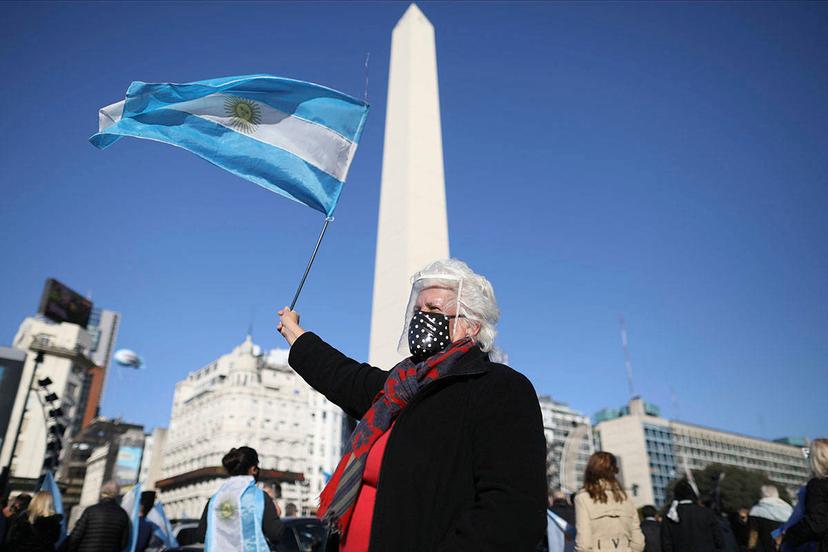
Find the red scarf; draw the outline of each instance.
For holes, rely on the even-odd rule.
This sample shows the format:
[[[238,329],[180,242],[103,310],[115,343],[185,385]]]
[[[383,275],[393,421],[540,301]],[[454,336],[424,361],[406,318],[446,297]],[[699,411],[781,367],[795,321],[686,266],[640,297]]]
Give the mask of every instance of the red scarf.
[[[476,345],[469,337],[450,344],[448,349],[436,354],[417,365],[409,358],[403,360],[391,370],[382,390],[378,393],[369,409],[362,418],[349,439],[350,451],[345,453],[330,480],[320,495],[320,505],[317,515],[334,523],[342,534],[346,532],[362,482],[362,477],[368,454],[372,446],[391,426],[394,420],[421,388],[428,383],[449,374],[456,361]]]

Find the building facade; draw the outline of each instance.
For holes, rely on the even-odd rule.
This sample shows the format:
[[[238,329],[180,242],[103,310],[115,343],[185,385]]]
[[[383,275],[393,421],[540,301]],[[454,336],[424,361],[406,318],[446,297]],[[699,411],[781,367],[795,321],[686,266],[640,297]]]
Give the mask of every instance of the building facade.
[[[641,398],[633,398],[625,411],[621,410],[616,418],[606,417],[596,423],[594,430],[596,447],[614,454],[619,458],[622,480],[637,506],[652,504],[660,507],[668,500],[667,488],[670,481],[683,475],[687,469],[700,470],[711,464],[728,465],[766,474],[771,481],[787,489],[792,496],[809,477],[809,469],[801,447],[779,442],[770,441],[682,422],[670,421],[653,414],[652,408],[647,409]]]
[[[23,321],[12,343],[13,348],[26,352],[26,358],[0,456],[0,465],[6,466],[14,448],[14,457],[11,463],[11,476],[20,479],[35,479],[41,475],[48,442],[54,440],[49,438],[51,417],[48,412],[58,403],[62,414],[61,421],[66,427],[63,438],[70,438],[80,430],[85,409],[84,385],[88,369],[93,365],[89,356],[91,352],[91,338],[86,329],[78,325],[66,322],[56,323],[40,317],[29,317]],[[48,394],[45,388],[38,383],[49,379],[48,391],[56,395],[53,401],[47,401]],[[15,434],[19,425],[21,431],[15,443]]]
[[[547,396],[540,396],[539,401],[542,415],[547,448],[547,480],[548,490],[561,490],[567,493],[576,492],[583,485],[583,475],[589,458],[593,451],[592,429],[589,417],[572,409],[564,403],[560,403]]]
[[[342,422],[341,410],[311,388],[287,365],[287,351],[276,349],[264,355],[249,337],[230,353],[193,372],[176,385],[170,422],[163,451],[162,480],[155,482],[170,518],[198,518],[209,497],[217,490],[224,475],[220,459],[232,448],[246,445],[258,450],[263,481],[281,483],[283,503],[294,502],[303,514],[315,510],[318,495],[341,455],[340,435]]]

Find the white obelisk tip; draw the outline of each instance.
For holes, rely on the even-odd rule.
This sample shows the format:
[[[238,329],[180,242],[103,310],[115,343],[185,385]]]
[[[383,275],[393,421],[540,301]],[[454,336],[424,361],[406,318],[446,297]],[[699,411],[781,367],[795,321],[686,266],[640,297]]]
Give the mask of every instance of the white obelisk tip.
[[[396,347],[403,328],[406,303],[410,290],[409,277],[429,263],[449,256],[449,245],[445,195],[435,36],[433,26],[418,7],[412,3],[393,30],[383,157],[382,180],[375,266],[369,362],[375,366],[390,370],[402,357]]]

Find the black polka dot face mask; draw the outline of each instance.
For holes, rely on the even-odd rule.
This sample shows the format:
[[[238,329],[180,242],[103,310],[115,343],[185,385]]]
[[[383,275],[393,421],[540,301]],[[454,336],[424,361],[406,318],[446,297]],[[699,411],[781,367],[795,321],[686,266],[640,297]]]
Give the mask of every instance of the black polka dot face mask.
[[[408,340],[410,352],[414,361],[419,362],[446,348],[451,342],[449,334],[449,323],[450,317],[441,313],[431,312],[415,311],[409,325]]]

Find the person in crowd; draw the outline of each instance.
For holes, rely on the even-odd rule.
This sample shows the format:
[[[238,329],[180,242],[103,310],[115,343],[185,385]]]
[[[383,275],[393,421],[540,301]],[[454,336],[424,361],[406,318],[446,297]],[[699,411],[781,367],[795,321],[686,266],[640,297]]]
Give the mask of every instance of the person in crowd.
[[[2,516],[4,519],[4,528],[2,538],[0,541],[0,552],[5,552],[8,548],[4,545],[8,540],[9,533],[13,530],[11,529],[23,520],[21,519],[26,516],[28,507],[33,497],[26,493],[20,493],[12,499],[8,501],[2,512]]]
[[[555,490],[551,493],[549,506],[551,511],[566,521],[566,522],[574,527],[575,523],[575,511],[574,507],[570,502],[566,494],[560,490]]]
[[[274,501],[256,486],[260,473],[258,452],[250,447],[242,446],[230,450],[222,459],[222,465],[229,476],[205,506],[198,527],[198,535],[200,542],[205,542],[205,552],[219,552],[227,550],[240,550],[262,552],[269,550],[268,542],[273,545],[277,544],[285,527],[277,515]]]
[[[298,509],[296,504],[290,502],[285,505],[285,516],[288,517],[297,517],[298,513]]]
[[[809,460],[812,476],[806,485],[804,515],[797,523],[785,530],[782,543],[783,548],[801,546],[810,542],[818,543],[818,552],[828,552],[828,439],[823,438],[813,440],[809,447]]]
[[[676,485],[673,492],[674,498],[665,519],[661,524],[662,546],[662,552],[711,552],[723,550],[725,544],[719,521],[713,511],[699,505],[697,494],[691,485],[686,479],[682,479]]]
[[[545,438],[536,392],[526,377],[492,359],[499,312],[491,284],[461,261],[449,259],[434,262],[415,274],[398,352],[409,356],[388,371],[352,360],[299,325],[299,314],[287,308],[281,309],[278,329],[291,347],[289,363],[301,377],[359,422],[349,441],[347,451],[321,495],[318,513],[332,530],[327,550],[336,552],[336,538],[344,552],[385,551],[532,551],[543,536],[546,520]]]
[[[8,517],[6,512],[9,506],[9,496],[3,496],[0,500],[0,551],[2,551],[5,538]]]
[[[281,498],[281,485],[276,483],[271,485],[260,485],[262,489],[265,493],[272,501],[274,505],[277,517],[281,517],[281,509],[279,505],[279,501]]]
[[[775,552],[777,548],[771,533],[789,519],[792,512],[792,506],[779,497],[778,488],[772,485],[763,485],[760,490],[761,496],[759,502],[751,508],[749,515],[749,529],[750,527],[748,550],[760,552]]]
[[[61,534],[61,525],[62,515],[55,513],[52,495],[46,491],[38,491],[33,497],[27,508],[10,529],[7,540],[7,551],[12,552],[53,552]]]
[[[54,552],[55,546],[60,538],[60,522],[64,517],[56,512],[51,493],[44,491],[40,491],[35,494],[25,511],[18,516],[14,524],[10,527],[6,542],[6,549],[10,552]]]
[[[750,531],[749,522],[749,516],[750,508],[744,506],[739,508],[737,512],[733,512],[728,516],[731,529],[737,544],[739,552],[745,552],[748,548]]]
[[[114,481],[106,481],[101,488],[99,502],[85,509],[69,537],[67,547],[68,552],[121,552],[128,544],[130,532],[130,522],[128,514],[121,507],[118,502],[121,487]]]
[[[140,509],[135,552],[143,552],[150,546],[155,544],[155,533],[158,527],[155,523],[146,518],[152,510],[155,503],[156,495],[155,491],[142,491],[140,498]]]
[[[642,520],[640,526],[645,538],[645,552],[661,552],[661,545],[660,524],[657,518],[658,514],[656,508],[652,505],[644,505],[641,510]]]
[[[575,552],[584,552],[614,551],[623,552],[642,552],[645,547],[645,538],[640,527],[637,511],[616,477],[619,471],[616,458],[613,454],[604,451],[595,453],[590,457],[585,472],[583,489],[577,493],[575,500],[576,528]]]

